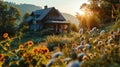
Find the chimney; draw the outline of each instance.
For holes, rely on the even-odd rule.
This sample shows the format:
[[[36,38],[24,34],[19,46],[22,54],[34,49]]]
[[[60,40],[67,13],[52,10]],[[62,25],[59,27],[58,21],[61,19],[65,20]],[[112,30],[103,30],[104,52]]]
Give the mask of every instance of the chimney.
[[[44,5],[44,9],[47,9],[48,8],[47,4],[45,7]]]

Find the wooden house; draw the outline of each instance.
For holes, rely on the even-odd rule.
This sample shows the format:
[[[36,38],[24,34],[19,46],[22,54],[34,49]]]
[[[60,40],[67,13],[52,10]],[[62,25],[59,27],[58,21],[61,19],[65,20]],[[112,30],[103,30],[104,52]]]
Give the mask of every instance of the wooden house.
[[[46,6],[45,5],[44,9],[37,10],[32,12],[30,16],[28,17],[26,21],[29,25],[29,29],[33,31],[40,31],[44,29],[48,29],[56,33],[62,33],[65,29],[68,33],[70,30],[70,23],[68,23],[61,13],[58,11],[60,10],[58,10],[54,7],[49,8]]]

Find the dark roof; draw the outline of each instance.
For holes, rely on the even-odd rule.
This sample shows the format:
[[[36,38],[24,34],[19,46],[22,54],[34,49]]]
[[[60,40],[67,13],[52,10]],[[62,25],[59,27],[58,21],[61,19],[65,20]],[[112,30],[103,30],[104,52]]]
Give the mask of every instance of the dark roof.
[[[50,7],[52,8],[49,8],[38,10],[32,12],[33,15],[32,17],[32,15],[27,18],[26,22],[29,22],[34,19],[34,20],[39,21],[41,21],[53,8],[54,10],[54,7]],[[65,20],[65,19],[60,12],[56,9],[56,11],[61,15],[57,18],[64,20]],[[37,16],[35,18],[33,16]]]

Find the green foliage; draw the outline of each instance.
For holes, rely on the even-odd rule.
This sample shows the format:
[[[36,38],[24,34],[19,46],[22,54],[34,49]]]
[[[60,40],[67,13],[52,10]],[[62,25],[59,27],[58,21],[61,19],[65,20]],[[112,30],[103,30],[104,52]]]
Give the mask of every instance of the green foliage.
[[[90,36],[94,34],[95,33],[90,33],[90,34],[85,32],[81,35],[75,32],[73,32],[66,34],[57,35],[49,36],[45,39],[47,41],[43,42],[35,43],[35,40],[32,38],[35,37],[35,33],[33,37],[32,35],[34,34],[32,33],[28,35],[27,33],[25,38],[24,36],[24,43],[19,42],[20,39],[18,37],[16,40],[12,38],[9,38],[9,36],[5,36],[7,37],[5,42],[3,43],[0,42],[0,46],[1,50],[0,51],[0,56],[5,55],[2,57],[0,57],[0,62],[1,62],[0,66],[6,67],[13,67],[15,66],[20,67],[24,66],[31,67],[45,67],[48,62],[52,59],[53,61],[51,66],[54,67],[58,66],[62,67],[66,67],[68,65],[65,63],[70,63],[76,61],[74,60],[78,60],[81,62],[81,66],[79,67],[111,67],[109,66],[115,67],[119,67],[120,65],[120,46],[120,37],[119,39],[120,35],[119,33],[120,32],[112,31],[117,33],[112,34],[112,33],[108,31],[103,35]],[[55,55],[53,54],[58,52],[62,52],[63,55],[59,56],[55,58],[51,58],[52,55]],[[79,48],[76,48],[80,46],[82,41],[84,41],[83,45],[82,46],[84,47],[77,49]],[[13,41],[15,41],[15,47],[17,48],[11,48],[9,47],[13,47],[12,42]],[[78,59],[78,55],[82,53],[85,54],[83,57],[79,57]],[[32,41],[25,41],[26,37],[27,38],[30,37]],[[87,46],[86,44],[92,45],[91,46],[91,48],[85,47]],[[115,34],[115,38],[111,39],[113,35],[114,36]],[[65,61],[66,58],[70,60]],[[6,60],[4,60],[2,61],[1,58]],[[47,43],[46,45],[42,43]],[[96,33],[99,33],[97,30]],[[48,50],[43,50],[46,49]],[[18,46],[20,47],[17,47]],[[46,53],[48,54],[45,54]]]
[[[90,14],[93,14],[99,17],[98,17],[101,20],[101,22],[105,24],[105,23],[110,23],[114,18],[112,16],[114,16],[115,11],[114,11],[115,9],[120,8],[115,5],[119,3],[119,0],[88,0],[90,2],[90,4],[86,4],[86,3],[82,4],[82,6],[79,8],[85,12],[87,16],[88,14],[90,15]],[[116,17],[115,18],[116,18]]]
[[[20,17],[20,13],[18,9],[12,6],[9,7],[5,4],[4,3],[5,2],[0,3],[0,11],[1,9],[0,14],[0,34],[2,37],[3,33],[7,33],[5,32],[10,33],[8,34],[12,36],[16,33],[17,29],[17,26],[16,28],[17,25],[16,24],[18,19],[19,21]]]
[[[42,7],[29,4],[18,4],[10,2],[3,2],[9,6],[12,6],[10,5],[17,7],[20,11],[22,16],[23,16],[27,13],[26,12],[32,13],[30,12],[37,10],[42,9]]]
[[[29,27],[27,23],[26,22],[27,17],[28,18],[30,14],[28,13],[26,13],[23,17],[23,19],[19,26],[19,31],[24,32],[26,32],[27,31]]]
[[[73,23],[70,23],[70,30],[76,32],[80,31],[79,30],[78,26]]]
[[[65,43],[67,44],[72,42],[73,40],[73,38],[71,38],[64,36],[65,37],[60,36],[52,35],[54,36],[49,36],[44,40],[49,44],[47,45],[48,47],[51,51],[55,48],[53,47],[55,47],[59,46],[60,48],[64,48],[62,47],[66,44]]]
[[[115,22],[115,26],[114,24],[112,28],[116,30],[119,28],[120,28],[120,19],[117,19],[119,20]]]
[[[89,30],[93,28],[94,27],[99,27],[100,25],[100,20],[97,16],[93,15],[92,16],[88,16],[87,19],[87,24],[86,22],[87,27]]]

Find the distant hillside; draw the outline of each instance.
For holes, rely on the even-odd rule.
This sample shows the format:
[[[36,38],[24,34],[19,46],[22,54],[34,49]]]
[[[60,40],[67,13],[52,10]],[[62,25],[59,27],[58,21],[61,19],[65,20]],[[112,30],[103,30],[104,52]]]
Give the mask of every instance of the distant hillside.
[[[79,25],[79,23],[78,19],[74,16],[70,14],[66,13],[63,13],[63,15],[66,19],[67,20],[71,22],[77,24],[75,25]]]
[[[37,6],[29,4],[18,4],[9,2],[5,2],[5,4],[8,4],[10,6],[14,6],[18,8],[19,10],[20,8],[20,11],[22,15],[22,16],[27,12],[31,13],[31,12],[35,10],[42,9],[40,6]]]

